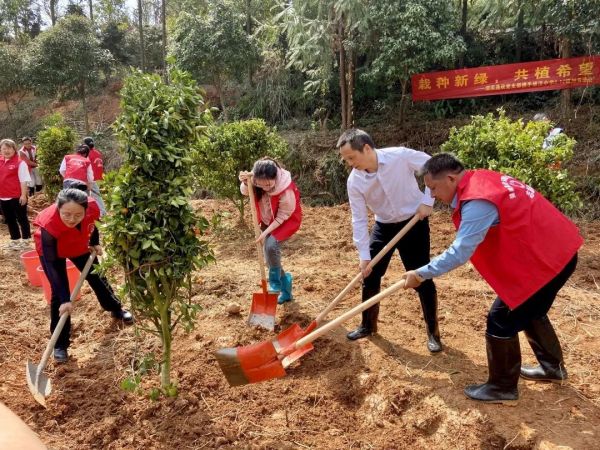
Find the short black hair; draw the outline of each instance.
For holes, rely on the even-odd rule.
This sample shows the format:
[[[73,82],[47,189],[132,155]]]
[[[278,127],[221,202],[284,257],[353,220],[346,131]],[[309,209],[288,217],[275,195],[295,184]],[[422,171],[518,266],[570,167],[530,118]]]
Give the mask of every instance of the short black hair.
[[[21,140],[21,142],[24,142],[28,140],[28,141],[32,141],[32,138],[28,136],[24,136]]]
[[[78,189],[72,188],[68,188],[60,191],[57,197],[56,203],[59,210],[64,204],[72,201],[82,206],[86,210],[88,206],[88,194]]]
[[[87,157],[89,156],[90,148],[85,144],[81,144],[77,147],[76,152],[76,153],[82,156]]]
[[[430,158],[422,167],[420,173],[423,176],[429,174],[434,178],[447,173],[454,173],[454,174],[462,172],[465,168],[461,161],[459,160],[453,155],[449,153],[438,153]]]
[[[85,137],[87,138],[84,138],[83,143],[89,147],[90,149],[94,148],[94,142],[93,138],[89,137]]]
[[[339,149],[348,143],[352,149],[362,152],[365,145],[368,145],[375,149],[375,145],[370,135],[364,131],[360,129],[353,128],[345,131],[339,138],[336,145],[336,148]]]

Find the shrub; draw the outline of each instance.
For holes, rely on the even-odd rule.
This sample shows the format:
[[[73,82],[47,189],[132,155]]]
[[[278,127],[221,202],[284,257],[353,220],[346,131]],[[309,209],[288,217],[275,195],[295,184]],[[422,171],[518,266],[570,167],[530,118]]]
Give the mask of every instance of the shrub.
[[[255,119],[253,120],[226,123],[209,127],[207,135],[198,142],[195,154],[195,170],[198,187],[210,190],[219,196],[229,199],[236,205],[240,214],[240,222],[243,222],[245,197],[240,194],[238,175],[239,171],[249,171],[257,159],[267,156],[280,160],[284,157],[287,151],[287,144],[275,131],[267,126],[263,120]]]
[[[581,202],[575,190],[575,183],[562,166],[572,158],[575,140],[564,134],[558,135],[552,142],[552,146],[546,150],[542,149],[542,144],[553,124],[547,121],[536,122],[531,121],[526,124],[521,119],[512,122],[501,108],[496,119],[492,113],[485,116],[474,116],[471,123],[458,129],[452,128],[448,141],[441,145],[442,151],[456,154],[468,168],[484,168],[508,174],[532,186],[566,213],[571,213],[581,207]]]
[[[60,165],[65,155],[73,152],[77,137],[75,130],[64,123],[63,118],[58,114],[52,114],[46,121],[46,125],[37,135],[38,162],[41,175],[43,179],[45,187],[45,193],[48,201],[53,202],[59,192],[62,188],[63,181],[59,171]]]
[[[204,104],[197,85],[186,73],[173,70],[169,74],[170,84],[165,84],[159,76],[136,72],[126,79],[122,92],[121,113],[115,123],[115,129],[124,150],[124,164],[119,171],[109,174],[107,182],[110,194],[107,198],[109,213],[103,226],[107,249],[113,261],[119,263],[125,271],[125,291],[129,296],[137,321],[144,329],[157,335],[162,342],[161,383],[162,392],[172,396],[176,391],[170,380],[172,333],[177,324],[183,325],[186,331],[192,329],[198,306],[191,303],[191,272],[214,260],[212,252],[206,243],[198,238],[208,226],[208,220],[196,215],[189,202],[191,194],[191,162],[189,144],[197,139],[207,119],[204,113]]]

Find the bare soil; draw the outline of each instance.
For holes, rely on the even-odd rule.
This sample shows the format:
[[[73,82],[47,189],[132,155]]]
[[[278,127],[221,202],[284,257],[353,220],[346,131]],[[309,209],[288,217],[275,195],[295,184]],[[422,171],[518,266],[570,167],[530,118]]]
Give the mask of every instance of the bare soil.
[[[485,381],[487,374],[484,335],[486,312],[495,295],[469,264],[438,280],[439,312],[444,351],[434,356],[427,352],[419,302],[414,292],[404,292],[383,300],[379,335],[357,342],[347,341],[344,334],[358,324],[358,317],[315,342],[315,350],[305,356],[281,379],[235,388],[229,387],[212,353],[219,348],[250,344],[273,338],[275,334],[246,326],[252,291],[257,290],[258,271],[251,230],[237,227],[234,209],[224,202],[204,200],[193,203],[209,217],[217,211],[223,214],[222,227],[209,236],[219,262],[194,275],[194,301],[203,307],[192,333],[176,332],[172,375],[180,390],[179,397],[153,401],[145,396],[123,391],[119,383],[130,374],[131,361],[159,348],[155,339],[146,335],[137,338],[133,327],[123,328],[102,311],[87,285],[74,311],[71,358],[66,365],[49,364],[47,371],[55,386],[46,410],[33,400],[24,378],[27,359],[38,362],[49,337],[49,311],[41,290],[30,286],[16,254],[0,254],[0,400],[25,420],[51,449],[190,449],[215,448],[282,449],[560,449],[600,449],[600,337],[600,222],[579,223],[586,242],[580,253],[579,268],[560,293],[550,314],[563,346],[570,379],[562,386],[521,381],[519,406],[482,405],[465,398],[462,391],[465,384]],[[277,309],[279,330],[296,322],[305,327],[356,273],[357,255],[352,243],[349,208],[345,206],[306,208],[303,227],[284,249],[285,268],[293,273],[295,301]],[[432,254],[439,254],[451,241],[454,234],[447,212],[437,210],[432,217]],[[385,286],[397,280],[403,269],[396,257],[384,281]],[[358,303],[358,288],[332,313],[332,317]],[[532,363],[535,357],[522,336],[523,363]],[[158,383],[155,372],[143,380],[144,392]],[[240,315],[228,314],[227,308],[234,301],[241,305]],[[6,225],[0,225],[0,246],[8,240]]]

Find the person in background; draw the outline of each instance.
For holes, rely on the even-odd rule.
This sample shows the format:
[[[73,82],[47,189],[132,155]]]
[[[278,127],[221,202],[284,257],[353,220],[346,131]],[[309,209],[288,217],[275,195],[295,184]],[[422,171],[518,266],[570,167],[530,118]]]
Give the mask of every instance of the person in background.
[[[470,260],[476,269],[497,294],[487,316],[486,343],[489,375],[486,383],[467,386],[464,391],[467,397],[482,402],[515,405],[518,400],[518,384],[519,376],[529,380],[563,382],[567,377],[560,343],[547,315],[559,291],[576,269],[578,250],[584,242],[576,226],[546,199],[531,187],[509,176],[489,170],[465,170],[464,165],[451,154],[442,153],[433,156],[423,167],[424,181],[435,198],[453,207],[452,219],[457,230],[455,240],[447,250],[427,264],[404,274],[405,288],[415,288],[425,281],[443,275]],[[518,334],[524,332],[539,363],[537,367],[521,367],[521,354]]]
[[[10,233],[10,242],[4,246],[8,250],[17,250],[29,247],[31,243],[31,231],[27,214],[28,192],[28,185],[31,180],[27,164],[19,158],[16,143],[9,139],[4,139],[0,141],[0,203],[3,214]]]
[[[43,210],[36,218],[34,223],[38,228],[34,235],[36,248],[43,269],[51,285],[51,318],[50,331],[53,332],[62,314],[72,311],[66,264],[66,258],[70,259],[77,268],[82,271],[90,255],[90,251],[94,250],[97,256],[102,256],[102,248],[99,244],[99,233],[94,223],[100,218],[99,209],[94,199],[77,188],[63,189],[58,195],[56,203]],[[133,324],[133,315],[124,309],[105,277],[100,275],[94,270],[99,261],[95,258],[92,268],[86,278],[103,309],[111,312],[113,318],[120,320],[127,324]],[[69,317],[55,345],[53,358],[58,362],[66,362],[68,358],[67,350],[70,344],[71,317]]]
[[[74,188],[90,193],[94,177],[90,160],[88,159],[89,151],[89,147],[84,144],[80,144],[76,149],[74,153],[64,157],[59,168],[59,172],[63,178],[63,189]]]
[[[252,176],[258,220],[263,230],[257,241],[263,244],[265,257],[269,270],[269,290],[273,292],[280,292],[277,303],[282,304],[292,300],[292,274],[283,270],[281,259],[281,244],[299,230],[302,220],[302,212],[299,192],[295,184],[292,180],[290,172],[284,169],[275,160],[265,157],[255,162],[252,172],[240,172],[239,177],[241,183],[240,190],[243,195],[248,195],[248,179]]]
[[[103,157],[100,151],[95,146],[94,140],[90,137],[86,137],[84,140],[84,144],[90,148],[88,158],[90,160],[94,178],[94,180],[91,185],[91,194],[98,204],[100,209],[101,217],[106,214],[105,206],[101,196],[100,190],[98,184],[103,178]]]
[[[434,201],[427,189],[423,193],[419,187],[415,175],[430,157],[426,153],[403,147],[377,148],[367,132],[357,129],[349,129],[342,134],[337,143],[340,155],[352,169],[347,181],[347,188],[352,217],[353,239],[359,255],[359,269],[363,272],[362,302],[366,301],[380,292],[381,280],[385,274],[394,252],[389,252],[369,271],[368,264],[396,235],[416,213],[421,218],[395,246],[406,269],[411,270],[429,262],[430,246],[430,231],[427,217],[431,214]],[[420,301],[427,334],[427,349],[434,354],[442,350],[437,311],[438,305],[436,285],[429,280],[415,289]],[[379,303],[362,313],[362,324],[346,336],[351,340],[361,339],[377,332],[377,324],[379,313]],[[370,234],[368,228],[369,210],[375,214],[375,223]]]
[[[19,150],[19,154],[21,158],[28,166],[31,179],[29,186],[29,197],[33,196],[35,192],[41,191],[43,184],[39,170],[37,160],[37,148],[32,145],[32,139],[29,137],[23,137],[21,141],[22,145]]]

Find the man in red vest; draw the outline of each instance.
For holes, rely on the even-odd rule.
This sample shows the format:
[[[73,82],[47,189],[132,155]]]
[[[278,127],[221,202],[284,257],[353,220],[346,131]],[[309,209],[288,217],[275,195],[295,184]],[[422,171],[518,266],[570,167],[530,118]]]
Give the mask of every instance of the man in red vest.
[[[451,246],[428,264],[404,274],[405,288],[414,288],[422,282],[450,271],[469,260],[498,295],[491,307],[487,319],[486,340],[489,374],[487,383],[467,386],[464,393],[471,399],[490,403],[517,404],[519,375],[529,380],[561,382],[567,378],[560,344],[547,314],[558,292],[575,270],[578,250],[584,242],[577,227],[546,199],[531,187],[509,176],[489,170],[465,170],[461,162],[451,155],[443,153],[433,156],[423,167],[424,181],[435,198],[454,207],[453,220],[458,233]],[[532,368],[522,367],[518,333],[524,331],[540,365]]]

